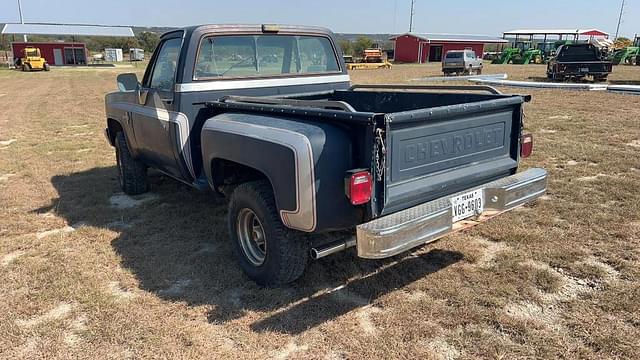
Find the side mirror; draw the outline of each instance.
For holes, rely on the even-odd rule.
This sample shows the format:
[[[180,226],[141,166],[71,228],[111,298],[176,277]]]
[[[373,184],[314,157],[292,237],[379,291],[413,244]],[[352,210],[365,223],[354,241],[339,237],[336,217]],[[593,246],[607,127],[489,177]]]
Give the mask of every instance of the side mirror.
[[[136,91],[141,87],[136,75],[137,74],[131,73],[124,73],[126,74],[121,74],[117,76],[117,83],[119,91],[123,92]]]

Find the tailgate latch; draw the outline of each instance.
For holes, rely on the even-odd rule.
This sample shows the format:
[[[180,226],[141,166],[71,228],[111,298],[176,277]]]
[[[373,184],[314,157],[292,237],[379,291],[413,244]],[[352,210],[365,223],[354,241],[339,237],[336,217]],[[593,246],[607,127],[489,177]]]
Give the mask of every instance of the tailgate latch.
[[[380,128],[376,129],[376,133],[375,140],[376,138],[375,151],[375,155],[376,177],[377,181],[382,181],[385,169],[386,149],[384,142],[384,130]]]

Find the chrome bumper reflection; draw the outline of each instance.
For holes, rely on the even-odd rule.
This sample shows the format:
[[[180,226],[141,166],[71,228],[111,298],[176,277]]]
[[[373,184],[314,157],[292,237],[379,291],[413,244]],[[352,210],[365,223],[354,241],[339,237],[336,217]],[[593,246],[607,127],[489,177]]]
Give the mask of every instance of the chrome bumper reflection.
[[[420,245],[437,240],[451,232],[475,225],[483,221],[531,201],[543,195],[546,191],[548,174],[543,168],[533,168],[526,171],[448,196],[425,203],[357,226],[357,247],[358,257],[376,259],[390,257]],[[479,217],[465,220],[456,223],[452,223],[452,211],[450,199],[458,194],[468,192],[480,188],[484,189],[484,212]]]

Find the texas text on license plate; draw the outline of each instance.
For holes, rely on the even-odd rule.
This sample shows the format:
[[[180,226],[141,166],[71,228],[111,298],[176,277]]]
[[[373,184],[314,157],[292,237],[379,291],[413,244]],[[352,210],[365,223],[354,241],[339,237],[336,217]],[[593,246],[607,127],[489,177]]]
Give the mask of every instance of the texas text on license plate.
[[[452,213],[452,222],[454,223],[459,221],[482,213],[484,204],[483,189],[479,189],[451,197]]]

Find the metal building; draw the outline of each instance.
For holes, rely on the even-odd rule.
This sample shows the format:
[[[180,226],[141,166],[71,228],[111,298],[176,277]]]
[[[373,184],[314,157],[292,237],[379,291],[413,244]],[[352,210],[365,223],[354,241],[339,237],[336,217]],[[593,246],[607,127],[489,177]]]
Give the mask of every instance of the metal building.
[[[40,48],[42,55],[50,65],[82,65],[87,64],[88,53],[84,43],[75,42],[74,36],[98,36],[121,37],[134,37],[131,27],[88,25],[54,24],[19,24],[11,23],[5,24],[0,34],[5,35],[38,35],[61,36],[71,36],[73,40],[70,42],[41,42],[37,43],[31,42],[12,42],[12,50],[14,59],[21,56],[22,49],[28,46]]]

